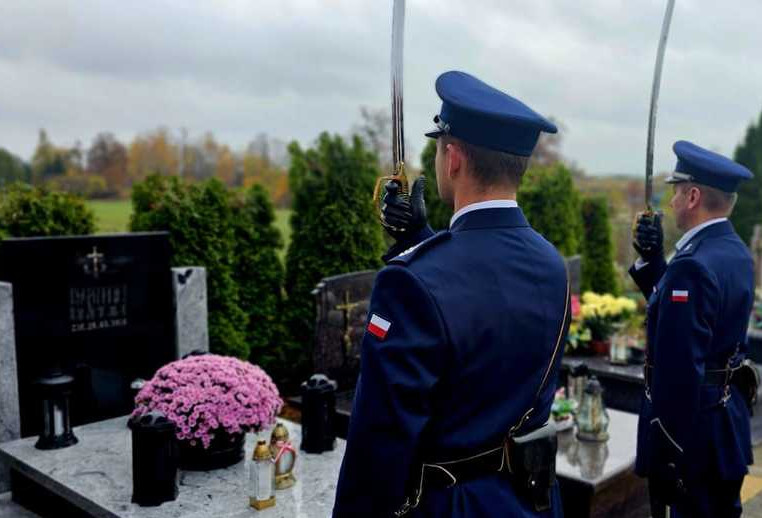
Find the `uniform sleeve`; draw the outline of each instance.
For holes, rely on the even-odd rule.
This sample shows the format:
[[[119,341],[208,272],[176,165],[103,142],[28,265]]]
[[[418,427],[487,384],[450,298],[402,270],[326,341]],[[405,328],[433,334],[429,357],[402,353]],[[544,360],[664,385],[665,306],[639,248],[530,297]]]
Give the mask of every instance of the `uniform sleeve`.
[[[654,367],[651,388],[653,412],[649,430],[649,441],[651,445],[651,472],[658,477],[676,469],[679,476],[685,476],[681,467],[686,451],[691,447],[691,437],[695,430],[700,404],[700,385],[704,377],[706,359],[713,336],[719,298],[719,292],[716,278],[697,262],[690,260],[678,260],[670,265],[659,294],[653,361]]]
[[[401,507],[405,499],[407,486],[414,471],[421,438],[432,413],[432,391],[441,375],[445,361],[444,349],[447,343],[441,317],[433,299],[419,279],[403,266],[389,266],[379,273],[372,293],[368,319],[370,325],[374,318],[382,329],[389,322],[385,335],[378,327],[367,328],[362,342],[361,365],[345,453],[339,478],[333,517],[362,516],[390,516]]]
[[[629,269],[629,274],[633,280],[640,289],[646,299],[650,297],[654,287],[662,277],[666,269],[666,262],[662,257],[660,260],[646,263],[641,267],[634,265]]]

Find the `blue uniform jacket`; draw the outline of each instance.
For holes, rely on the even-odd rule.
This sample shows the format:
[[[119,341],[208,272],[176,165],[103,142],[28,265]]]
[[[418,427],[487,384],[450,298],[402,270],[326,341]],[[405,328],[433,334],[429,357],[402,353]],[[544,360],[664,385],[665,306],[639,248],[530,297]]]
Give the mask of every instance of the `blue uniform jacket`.
[[[553,246],[531,228],[518,207],[475,210],[460,217],[449,231],[440,232],[392,260],[378,274],[371,297],[369,319],[377,316],[390,324],[383,338],[367,330],[363,339],[361,366],[345,454],[337,488],[334,516],[390,517],[406,500],[406,488],[418,481],[420,462],[440,462],[459,459],[499,446],[508,432],[530,408],[545,376],[549,377],[537,403],[520,434],[536,429],[548,419],[562,354],[565,329],[564,314],[568,307],[566,271],[563,261]],[[560,517],[562,513],[558,491],[554,491],[552,512],[538,513],[516,495],[503,475],[497,474],[459,484],[450,489],[424,489],[419,507],[407,516],[488,517]]]
[[[748,249],[735,233],[730,222],[725,221],[703,228],[679,251],[668,265],[663,261],[647,265],[639,270],[631,267],[630,274],[648,299],[647,346],[647,361],[654,365],[650,388],[650,398],[644,397],[639,421],[636,471],[643,476],[657,476],[666,473],[667,463],[674,463],[690,489],[712,480],[740,480],[752,461],[749,414],[738,390],[732,386],[729,400],[723,405],[723,386],[702,385],[706,369],[723,369],[731,357],[736,365],[746,353],[746,333],[753,301],[753,263]]]

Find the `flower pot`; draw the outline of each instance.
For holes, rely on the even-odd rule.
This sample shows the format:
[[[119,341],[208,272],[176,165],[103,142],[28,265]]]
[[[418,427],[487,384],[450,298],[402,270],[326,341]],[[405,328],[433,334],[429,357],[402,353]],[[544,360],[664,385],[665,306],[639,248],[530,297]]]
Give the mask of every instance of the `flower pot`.
[[[196,441],[195,446],[186,440],[179,441],[180,449],[180,468],[184,470],[197,471],[206,471],[228,467],[241,461],[244,457],[245,433],[230,434],[218,431],[210,444],[209,448],[205,449],[200,441]]]
[[[590,343],[590,348],[594,353],[596,355],[605,356],[609,356],[610,352],[610,342],[607,340],[592,340]]]

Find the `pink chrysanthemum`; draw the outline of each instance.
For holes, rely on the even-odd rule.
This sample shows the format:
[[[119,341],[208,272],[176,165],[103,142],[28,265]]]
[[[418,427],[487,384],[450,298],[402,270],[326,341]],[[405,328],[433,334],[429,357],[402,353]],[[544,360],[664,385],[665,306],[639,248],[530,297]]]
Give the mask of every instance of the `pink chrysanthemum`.
[[[224,430],[229,433],[256,431],[272,426],[283,405],[277,388],[270,377],[260,367],[234,358],[215,355],[203,355],[190,357],[170,363],[159,369],[151,381],[142,388],[135,399],[136,406],[133,416],[156,410],[162,413],[176,425],[176,438],[194,443],[197,439],[201,441],[204,448],[208,448],[217,430]]]

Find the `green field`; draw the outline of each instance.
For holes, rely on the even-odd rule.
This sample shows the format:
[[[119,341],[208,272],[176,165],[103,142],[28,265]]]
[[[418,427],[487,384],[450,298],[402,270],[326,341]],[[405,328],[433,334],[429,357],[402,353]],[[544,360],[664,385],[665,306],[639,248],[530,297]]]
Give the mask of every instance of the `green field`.
[[[87,201],[88,206],[95,212],[97,233],[114,233],[127,232],[131,213],[131,200],[103,201],[99,200],[97,201]],[[284,247],[281,252],[281,258],[284,255],[290,240],[291,229],[289,223],[291,209],[276,209],[276,214],[275,225],[280,231],[284,239]]]
[[[132,209],[130,200],[119,200],[113,201],[93,200],[87,202],[88,206],[95,212],[96,220],[96,233],[116,233],[128,231],[129,221]]]

